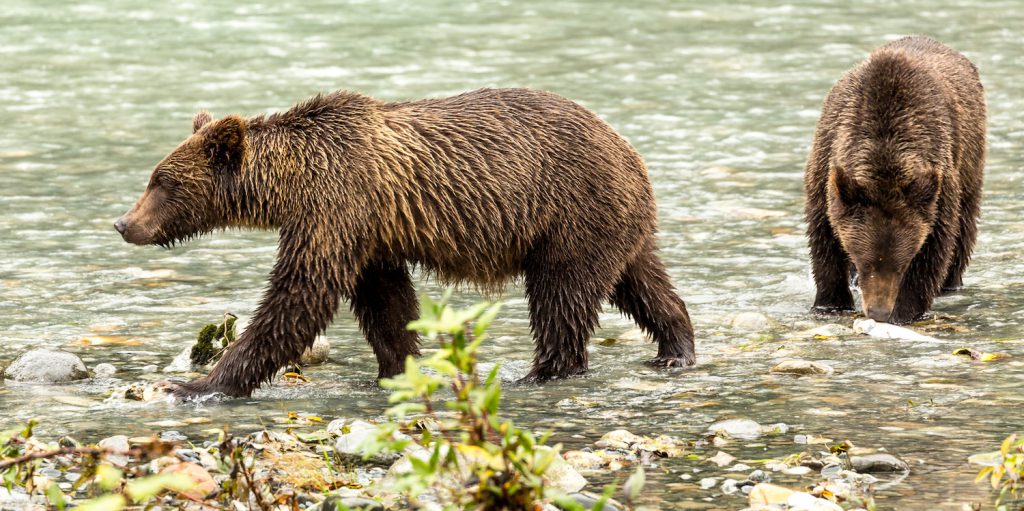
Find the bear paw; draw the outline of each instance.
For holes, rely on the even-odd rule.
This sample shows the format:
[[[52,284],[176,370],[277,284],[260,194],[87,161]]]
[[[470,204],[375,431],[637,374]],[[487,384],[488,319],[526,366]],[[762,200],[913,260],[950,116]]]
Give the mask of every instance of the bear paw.
[[[226,396],[230,396],[230,394],[219,389],[212,388],[207,381],[200,379],[189,382],[184,382],[162,381],[155,384],[156,388],[172,396],[175,400],[182,401],[194,401],[205,400],[219,395]]]
[[[683,367],[693,366],[695,363],[695,359],[684,357],[669,357],[659,356],[646,362],[646,365],[658,368]]]

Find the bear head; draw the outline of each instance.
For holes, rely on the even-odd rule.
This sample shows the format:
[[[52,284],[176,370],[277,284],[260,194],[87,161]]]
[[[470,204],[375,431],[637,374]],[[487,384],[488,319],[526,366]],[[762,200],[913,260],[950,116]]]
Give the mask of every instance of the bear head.
[[[135,205],[115,222],[115,227],[125,240],[133,244],[170,246],[181,241],[231,224],[231,202],[247,151],[247,136],[245,120],[237,116],[229,116],[215,121],[208,112],[200,112],[193,118],[193,134],[156,165],[146,189]]]
[[[870,318],[882,322],[888,322],[893,313],[902,283],[912,262],[931,233],[936,217],[941,174],[926,165],[899,165],[894,167],[870,165],[852,171],[833,161],[827,186],[828,217],[833,229],[857,271],[864,313]]]

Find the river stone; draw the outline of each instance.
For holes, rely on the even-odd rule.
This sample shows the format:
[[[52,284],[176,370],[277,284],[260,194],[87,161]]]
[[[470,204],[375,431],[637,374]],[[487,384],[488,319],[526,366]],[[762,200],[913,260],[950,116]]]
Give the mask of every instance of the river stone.
[[[768,505],[778,505],[787,503],[789,497],[795,493],[795,491],[787,488],[767,483],[759,483],[753,487],[749,494],[749,504],[753,507]]]
[[[834,370],[831,366],[818,362],[799,359],[787,359],[782,361],[772,368],[769,372],[798,375],[826,375],[831,374]]]
[[[844,511],[839,505],[825,499],[816,497],[808,493],[802,492],[795,492],[790,495],[785,503],[788,509],[804,511]]]
[[[352,455],[363,455],[363,450],[361,447],[364,442],[378,433],[378,426],[364,421],[357,420],[348,425],[348,433],[340,434],[335,443],[336,452]],[[395,435],[401,435],[399,432]]]
[[[85,365],[79,357],[68,352],[46,349],[34,349],[21,355],[7,367],[4,374],[6,378],[20,382],[43,383],[63,383],[89,378],[89,373]]]
[[[569,494],[579,492],[586,486],[587,482],[585,478],[571,465],[563,459],[561,455],[555,454],[550,465],[542,476],[546,487],[554,489],[562,493]],[[551,448],[547,446],[537,446],[535,450],[535,456],[540,457],[551,453]]]
[[[586,510],[593,510],[601,496],[588,492],[579,492],[567,495],[567,497],[573,500]],[[618,511],[621,509],[621,505],[613,500],[610,499],[603,504],[602,511]]]
[[[326,498],[319,508],[322,511],[335,511],[338,509],[349,509],[353,511],[385,511],[383,505],[377,501],[360,497],[343,497],[336,495],[331,495]]]
[[[170,364],[163,368],[162,372],[167,373],[176,373],[191,372],[192,370],[191,353],[192,347],[190,346],[184,349],[174,358]]]
[[[758,438],[762,432],[762,426],[753,420],[745,419],[731,419],[717,422],[708,427],[708,431],[717,435],[724,435],[732,438],[748,440]]]
[[[768,328],[770,324],[768,317],[761,313],[757,312],[744,312],[736,315],[732,321],[732,327],[736,329],[748,331],[762,331]]]
[[[113,376],[118,371],[114,365],[107,363],[102,363],[95,366],[93,370],[95,376],[99,378],[104,378]]]
[[[910,470],[909,465],[903,461],[890,454],[879,453],[861,456],[851,456],[850,461],[852,467],[856,472],[867,473],[904,472]]]
[[[300,365],[307,366],[318,365],[327,361],[330,353],[330,343],[322,336],[318,336],[311,347],[305,350],[302,355],[300,361]]]

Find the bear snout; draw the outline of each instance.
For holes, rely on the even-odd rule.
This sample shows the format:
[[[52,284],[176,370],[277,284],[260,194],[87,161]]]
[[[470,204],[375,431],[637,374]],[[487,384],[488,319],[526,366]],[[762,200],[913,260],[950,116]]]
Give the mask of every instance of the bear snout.
[[[888,323],[892,314],[892,309],[888,307],[874,306],[870,305],[866,307],[865,314],[871,319],[876,321],[876,322]]]
[[[127,229],[127,226],[123,218],[119,218],[115,221],[114,226],[118,233],[123,237]]]

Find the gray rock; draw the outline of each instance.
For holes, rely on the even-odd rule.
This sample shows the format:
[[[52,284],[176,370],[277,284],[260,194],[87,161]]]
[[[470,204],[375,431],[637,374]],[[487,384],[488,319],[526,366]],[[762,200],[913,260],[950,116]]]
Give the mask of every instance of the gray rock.
[[[769,372],[798,375],[827,375],[833,373],[834,369],[830,366],[826,364],[818,362],[799,359],[787,359],[782,361],[772,368]]]
[[[163,368],[162,372],[167,373],[176,373],[191,372],[193,369],[191,359],[191,354],[192,346],[188,346],[177,355],[172,361],[172,362]]]
[[[890,454],[880,453],[861,456],[851,456],[850,460],[852,467],[856,472],[863,473],[874,473],[903,472],[911,470],[909,465],[903,461]]]
[[[96,377],[100,378],[104,378],[113,376],[118,371],[114,365],[107,363],[102,363],[95,366],[93,370]]]
[[[591,510],[596,509],[596,505],[601,496],[588,492],[579,492],[577,493],[572,493],[567,495],[567,497],[572,499],[586,510]],[[621,504],[610,499],[601,506],[601,511],[618,511],[622,509]]]
[[[188,440],[187,436],[177,431],[173,430],[168,430],[170,431],[165,431],[160,434],[160,440],[166,442],[183,442]]]
[[[341,497],[333,495],[326,498],[319,508],[322,511],[332,511],[345,508],[355,511],[384,511],[383,505],[377,501],[360,497]]]
[[[311,347],[305,350],[301,356],[300,363],[303,366],[319,365],[327,361],[330,353],[330,343],[322,336],[318,336]]]
[[[767,482],[771,480],[771,476],[767,473],[761,470],[753,470],[748,476],[748,480],[756,483]]]
[[[4,373],[6,378],[20,382],[43,383],[65,383],[88,378],[89,374],[85,365],[79,357],[73,354],[61,351],[46,349],[36,349],[24,353],[8,366]]]
[[[717,484],[717,479],[713,477],[709,477],[700,479],[699,484],[702,489],[709,489],[714,488]]]

